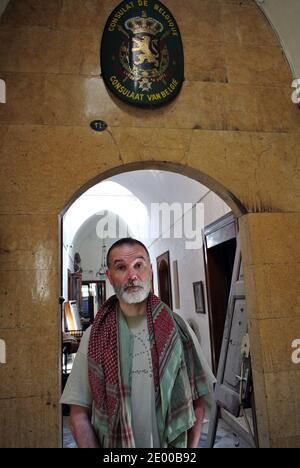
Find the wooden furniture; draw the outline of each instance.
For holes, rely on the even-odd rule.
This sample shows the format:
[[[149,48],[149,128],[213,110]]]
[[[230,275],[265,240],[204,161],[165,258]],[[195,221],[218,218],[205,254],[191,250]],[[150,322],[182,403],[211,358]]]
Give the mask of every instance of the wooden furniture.
[[[170,260],[169,251],[168,251],[158,257],[157,258],[157,268],[158,284],[159,296],[162,302],[166,303],[172,310],[172,292],[171,279],[170,264]]]

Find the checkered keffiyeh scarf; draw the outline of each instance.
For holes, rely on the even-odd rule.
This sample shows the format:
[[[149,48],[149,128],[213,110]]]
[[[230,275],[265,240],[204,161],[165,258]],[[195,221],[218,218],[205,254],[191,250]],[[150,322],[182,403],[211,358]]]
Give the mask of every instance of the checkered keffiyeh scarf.
[[[186,447],[186,431],[193,426],[195,419],[193,407],[193,401],[208,393],[204,373],[190,336],[183,320],[163,303],[154,295],[150,293],[147,305],[147,317],[153,369],[158,425],[162,444],[177,447]],[[91,333],[88,352],[89,362],[89,380],[94,402],[94,419],[93,424],[101,445],[108,448],[122,447],[127,448],[135,447],[130,411],[131,389],[123,384],[122,371],[119,358],[120,352],[118,310],[118,299],[113,295],[100,309],[95,319]]]

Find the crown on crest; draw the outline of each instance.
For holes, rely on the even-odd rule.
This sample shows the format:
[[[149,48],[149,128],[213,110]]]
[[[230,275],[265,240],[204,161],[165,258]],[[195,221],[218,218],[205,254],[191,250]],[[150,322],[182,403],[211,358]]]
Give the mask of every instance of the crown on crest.
[[[163,31],[163,25],[157,20],[153,18],[148,17],[144,10],[141,17],[137,17],[131,18],[125,22],[125,28],[130,31],[134,34],[143,34],[147,33],[153,35],[155,35]]]

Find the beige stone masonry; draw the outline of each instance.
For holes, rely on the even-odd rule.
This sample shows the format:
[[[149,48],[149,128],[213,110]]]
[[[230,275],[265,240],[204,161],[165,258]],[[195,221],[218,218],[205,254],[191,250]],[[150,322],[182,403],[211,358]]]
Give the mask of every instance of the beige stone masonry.
[[[7,346],[7,364],[0,366],[0,447],[55,447],[61,444],[59,396],[60,392],[60,316],[59,217],[75,198],[94,183],[127,170],[152,168],[170,170],[189,176],[208,186],[229,204],[237,216],[248,213],[240,219],[260,442],[262,446],[300,446],[299,397],[294,388],[300,388],[300,369],[291,360],[291,339],[300,335],[299,292],[299,206],[300,110],[291,102],[292,76],[275,34],[253,0],[164,0],[176,18],[182,33],[185,55],[185,81],[179,97],[167,107],[150,111],[130,107],[109,94],[100,75],[99,53],[101,33],[108,16],[120,0],[11,0],[0,22],[0,76],[7,84],[7,103],[0,106],[0,339],[5,339]],[[93,132],[89,125],[94,118],[107,121],[108,130],[102,133]]]

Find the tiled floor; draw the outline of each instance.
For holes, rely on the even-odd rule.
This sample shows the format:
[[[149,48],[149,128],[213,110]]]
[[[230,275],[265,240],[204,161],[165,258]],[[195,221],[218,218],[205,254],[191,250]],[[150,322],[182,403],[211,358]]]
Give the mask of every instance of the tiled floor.
[[[228,425],[224,421],[220,419],[218,423],[218,427],[215,441],[214,448],[251,448],[238,434],[234,433]],[[202,433],[200,441],[200,447],[205,448],[206,444],[207,436],[209,428],[209,421],[205,419],[203,426]]]

